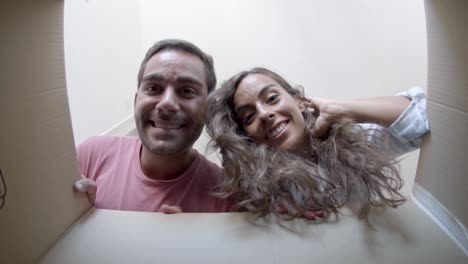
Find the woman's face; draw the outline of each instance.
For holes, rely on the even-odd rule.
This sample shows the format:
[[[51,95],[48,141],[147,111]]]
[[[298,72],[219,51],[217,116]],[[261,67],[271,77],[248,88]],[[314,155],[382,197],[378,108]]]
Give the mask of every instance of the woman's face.
[[[234,103],[235,111],[245,131],[252,139],[258,143],[264,143],[277,146],[284,150],[295,150],[296,144],[302,141],[305,128],[305,123],[302,115],[303,105],[293,97],[281,86],[274,80],[268,76],[261,74],[250,74],[239,83],[234,96]]]

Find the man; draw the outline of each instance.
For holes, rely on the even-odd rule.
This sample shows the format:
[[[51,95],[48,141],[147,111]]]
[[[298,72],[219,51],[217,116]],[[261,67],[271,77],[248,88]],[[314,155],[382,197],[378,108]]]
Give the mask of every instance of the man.
[[[206,96],[215,89],[216,79],[212,58],[190,42],[179,40],[162,40],[151,47],[142,62],[138,76],[138,88],[134,100],[134,116],[139,137],[114,137],[108,136],[92,137],[80,144],[77,151],[81,174],[86,177],[75,184],[75,190],[87,193],[91,203],[98,208],[122,210],[149,211],[158,211],[167,213],[186,212],[221,212],[228,211],[230,207],[228,201],[216,198],[212,194],[213,190],[222,174],[222,169],[206,159],[193,148],[194,143],[199,137],[204,126],[203,113]]]

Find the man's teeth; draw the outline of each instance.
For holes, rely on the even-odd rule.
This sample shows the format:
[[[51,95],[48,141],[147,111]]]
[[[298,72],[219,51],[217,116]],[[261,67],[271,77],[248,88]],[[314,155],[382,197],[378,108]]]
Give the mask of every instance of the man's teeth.
[[[270,134],[269,138],[273,138],[277,136],[279,134],[286,128],[287,124],[288,123],[284,122],[282,123],[276,128],[270,132]]]
[[[169,129],[178,129],[182,127],[182,125],[180,124],[170,124],[158,123],[154,123],[154,127],[158,128]]]

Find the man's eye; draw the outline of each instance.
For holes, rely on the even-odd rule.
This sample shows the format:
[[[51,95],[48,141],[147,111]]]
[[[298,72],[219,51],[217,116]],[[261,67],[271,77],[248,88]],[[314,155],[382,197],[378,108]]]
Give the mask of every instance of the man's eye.
[[[161,88],[159,86],[153,85],[147,85],[145,88],[145,89],[147,92],[156,93],[161,91]]]
[[[182,91],[183,94],[189,96],[197,95],[197,91],[195,89],[188,87],[187,88],[183,88]]]
[[[279,95],[277,94],[273,94],[269,96],[268,95],[267,102],[268,103],[272,103],[276,101],[278,99]]]

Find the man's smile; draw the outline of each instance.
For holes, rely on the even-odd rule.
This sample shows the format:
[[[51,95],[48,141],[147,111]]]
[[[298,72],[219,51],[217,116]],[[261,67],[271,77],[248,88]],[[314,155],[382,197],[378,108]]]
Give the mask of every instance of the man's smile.
[[[173,122],[162,121],[158,121],[156,122],[152,120],[148,120],[148,122],[152,127],[157,128],[167,129],[172,130],[180,129],[185,126],[184,125],[183,123]]]

